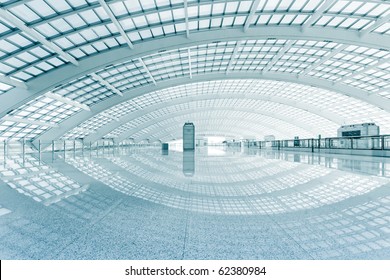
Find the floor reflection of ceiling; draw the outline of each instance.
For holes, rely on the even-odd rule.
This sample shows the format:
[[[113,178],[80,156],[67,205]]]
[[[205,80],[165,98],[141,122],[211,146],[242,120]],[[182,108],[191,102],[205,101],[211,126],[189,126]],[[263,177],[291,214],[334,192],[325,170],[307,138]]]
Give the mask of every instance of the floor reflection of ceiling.
[[[190,178],[183,173],[183,153],[173,152],[166,156],[156,149],[116,157],[112,156],[104,159],[72,158],[66,160],[83,172],[112,188],[125,194],[163,205],[197,212],[234,215],[275,214],[293,212],[299,210],[306,210],[334,204],[372,191],[389,183],[389,179],[336,170],[317,165],[311,165],[262,157],[228,153],[224,156],[208,156],[207,152],[197,151],[194,157],[194,174]]]
[[[38,202],[42,203],[46,206],[57,202],[72,195],[75,195],[86,190],[88,185],[81,186],[80,184],[40,161],[27,153],[24,158],[20,155],[14,155],[8,158],[6,165],[0,165],[0,178],[12,188],[20,193],[29,197]]]
[[[0,205],[0,216],[1,216],[11,213],[11,211],[10,210],[5,208]]]

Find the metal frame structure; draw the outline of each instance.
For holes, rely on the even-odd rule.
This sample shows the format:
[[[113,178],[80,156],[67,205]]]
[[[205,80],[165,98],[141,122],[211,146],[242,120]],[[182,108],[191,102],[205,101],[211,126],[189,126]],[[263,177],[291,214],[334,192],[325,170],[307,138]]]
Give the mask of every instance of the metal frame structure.
[[[289,121],[286,117],[274,115],[268,112],[258,111],[247,108],[241,108],[237,109],[229,107],[212,108],[213,114],[217,111],[228,111],[227,115],[218,119],[221,124],[229,125],[235,133],[239,127],[232,125],[231,121],[235,119],[228,115],[230,114],[239,112],[246,116],[251,115],[259,120],[255,122],[251,119],[247,120],[248,123],[252,121],[252,130],[247,132],[262,138],[264,135],[264,131],[271,132],[281,136],[287,135],[292,133],[287,133],[280,128],[271,126],[270,124],[264,121],[264,117],[274,118],[280,123],[288,125]],[[184,120],[191,117],[196,122],[202,120],[207,120],[208,118],[203,116],[199,117],[198,115],[206,112],[210,112],[210,108],[198,108],[195,115],[193,110],[183,110],[161,116],[161,117],[151,119],[132,129],[126,129],[126,131],[115,138],[117,142],[121,142],[123,140],[131,137],[135,133],[145,128],[147,128],[153,125],[160,126],[160,130],[168,130],[175,131],[175,126],[179,126],[181,122],[179,123],[177,118],[180,117]],[[219,126],[217,127],[209,127],[208,130],[213,131],[218,134],[218,133],[226,128]],[[153,135],[158,131],[153,130],[145,134],[145,138],[156,139]],[[302,127],[299,123],[299,127],[297,124],[297,131],[305,132],[309,136],[308,128]],[[93,142],[101,138],[91,134],[92,137],[86,137],[86,141],[91,141]],[[167,127],[159,124],[163,121],[171,122],[171,126]],[[180,131],[176,131],[178,136],[180,136]],[[107,138],[110,138],[110,133],[107,133]],[[160,140],[164,141],[167,139],[162,139]],[[127,125],[125,124],[121,126]]]
[[[186,1],[178,3],[168,0],[142,1],[98,0],[88,3],[83,0],[71,2],[47,0],[44,4],[38,1],[20,1],[8,0],[0,5],[0,101],[0,131],[18,130],[22,133],[5,133],[0,139],[18,139],[19,135],[32,140],[57,139],[102,112],[122,103],[154,91],[189,83],[214,80],[249,79],[278,80],[313,86],[351,97],[351,107],[357,99],[377,108],[371,117],[374,122],[379,114],[390,114],[389,71],[390,47],[390,2],[374,0],[322,1],[303,0],[253,1],[249,6],[249,1]],[[43,109],[32,119],[23,121],[24,125],[9,121],[30,116],[24,104],[42,103],[51,108],[47,115]],[[311,106],[290,103],[286,100],[289,105],[322,115],[333,116],[322,109],[316,110]],[[113,127],[111,122],[103,131]],[[148,111],[139,110],[140,115]],[[122,125],[122,119],[115,125]],[[334,119],[339,124],[343,121]],[[98,129],[96,136],[101,136]]]
[[[310,134],[315,134],[317,129],[309,124],[303,124],[282,114],[277,114],[270,111],[265,111],[260,108],[254,108],[253,105],[258,104],[254,101],[260,101],[284,105],[283,107],[288,109],[289,107],[299,109],[299,111],[308,111],[313,115],[317,115],[324,119],[336,124],[344,123],[342,119],[329,113],[327,114],[320,109],[307,104],[299,104],[298,106],[292,101],[287,99],[275,97],[249,96],[244,98],[238,94],[225,94],[221,96],[188,96],[183,98],[179,98],[165,102],[160,102],[150,106],[145,109],[133,112],[125,115],[116,122],[112,122],[108,125],[106,125],[97,130],[93,135],[86,137],[87,141],[95,141],[103,137],[110,132],[127,123],[140,117],[157,111],[161,109],[168,109],[173,106],[183,104],[189,104],[194,102],[226,100],[249,100],[254,104],[249,104],[245,107],[236,108],[234,107],[219,107],[217,108],[211,107],[191,109],[196,113],[205,110],[215,111],[223,108],[229,111],[233,111],[237,110],[242,112],[253,113],[257,113],[261,115],[271,116],[276,119],[282,120],[292,125],[292,130],[298,127],[310,132]],[[155,119],[156,124],[160,119]]]

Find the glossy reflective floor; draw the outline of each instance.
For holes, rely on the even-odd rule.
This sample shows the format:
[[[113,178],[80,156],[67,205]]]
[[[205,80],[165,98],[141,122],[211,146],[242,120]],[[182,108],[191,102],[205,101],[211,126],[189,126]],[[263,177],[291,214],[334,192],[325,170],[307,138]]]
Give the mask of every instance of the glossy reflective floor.
[[[202,147],[192,153],[176,151],[163,152],[160,148],[128,148],[83,152],[58,153],[52,158],[51,154],[44,155],[40,162],[35,155],[9,156],[0,168],[0,259],[390,259],[390,159],[352,156],[305,154],[264,150],[218,147]]]

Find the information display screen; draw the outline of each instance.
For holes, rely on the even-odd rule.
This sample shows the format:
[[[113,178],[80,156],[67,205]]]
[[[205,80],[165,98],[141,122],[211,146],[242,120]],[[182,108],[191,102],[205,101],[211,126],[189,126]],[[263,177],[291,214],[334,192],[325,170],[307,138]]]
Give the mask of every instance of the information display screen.
[[[361,136],[361,131],[359,130],[355,130],[353,131],[348,131],[342,132],[342,136],[344,137],[355,136]]]

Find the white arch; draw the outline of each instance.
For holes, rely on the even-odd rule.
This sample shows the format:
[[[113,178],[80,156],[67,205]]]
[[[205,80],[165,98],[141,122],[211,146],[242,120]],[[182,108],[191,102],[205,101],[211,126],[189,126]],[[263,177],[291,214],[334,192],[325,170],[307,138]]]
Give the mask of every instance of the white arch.
[[[131,137],[131,135],[135,133],[156,123],[158,123],[166,119],[170,119],[184,115],[188,115],[194,113],[208,112],[211,108],[196,108],[187,110],[189,109],[179,111],[172,113],[167,114],[154,119],[150,120],[135,128],[127,131],[116,138],[116,141],[120,142],[125,139]],[[261,121],[261,115],[274,117],[274,115],[267,112],[257,112],[256,110],[245,108],[217,107],[219,108],[212,108],[213,112],[216,111],[224,111],[229,110],[229,112],[235,112],[235,111],[248,113],[255,114],[259,116],[258,122],[262,124],[266,128],[270,130],[279,131],[280,134],[286,134],[277,128],[270,126],[265,123]],[[277,119],[288,124],[290,120],[287,118],[278,116]],[[306,129],[308,128],[301,125],[297,125],[293,125],[303,130],[309,134],[312,133]],[[94,142],[102,137],[96,138],[98,139],[86,137],[85,142]]]
[[[148,139],[153,142],[159,139],[162,141],[165,141],[171,136],[176,139],[182,138],[182,124],[175,124],[169,127],[165,130],[167,137],[151,137],[156,132],[158,128],[156,128],[147,133],[143,134],[142,138],[134,138],[134,141],[137,142]],[[254,123],[246,121],[244,124],[247,124],[243,127],[233,123],[229,129],[217,127],[215,129],[207,128],[207,131],[203,130],[202,129],[202,133],[209,131],[213,131],[215,134],[228,133],[234,131],[235,134],[238,140],[240,138],[245,138],[249,134],[246,127]],[[261,132],[263,128],[258,127],[249,133],[252,135],[262,135],[273,134],[273,132],[265,134]],[[199,118],[200,121],[206,120],[206,118]],[[234,120],[231,118],[226,118],[229,120]],[[216,120],[223,121],[222,119],[218,119]],[[267,130],[268,132],[271,130]],[[198,127],[200,126],[195,126]]]
[[[156,86],[146,86],[130,91],[122,96],[115,96],[94,106],[92,112],[83,111],[69,118],[60,124],[60,127],[49,130],[38,138],[35,140],[46,140],[57,139],[68,131],[97,114],[118,104],[150,92],[188,83],[214,80],[233,79],[264,79],[281,81],[281,80],[305,85],[314,86],[322,84],[321,88],[336,92],[342,92],[346,95],[354,97],[362,92],[344,85],[336,85],[330,82],[308,77],[299,78],[294,75],[267,73],[263,75],[259,75],[256,73],[233,73],[229,75],[217,73],[219,74],[211,74],[195,76],[191,79],[184,77],[161,82]],[[377,106],[390,112],[390,100],[382,98],[377,99],[375,95],[369,95],[365,96],[363,92],[359,99],[363,99],[370,104],[375,103],[368,100],[371,100],[378,104]],[[338,117],[333,114],[324,112],[322,114],[328,118]],[[342,119],[336,120],[332,120],[340,124],[344,122]],[[322,112],[316,108],[311,111],[316,111],[317,114]],[[304,110],[308,110],[306,106]]]
[[[187,96],[183,98],[178,98],[174,100],[155,104],[144,109],[133,112],[124,116],[117,121],[113,121],[97,130],[97,132],[86,137],[85,141],[90,141],[94,142],[113,130],[130,121],[131,120],[163,108],[195,101],[212,100],[237,99],[245,99],[259,101],[264,101],[282,104],[310,112],[311,113],[338,124],[343,124],[343,119],[329,112],[327,112],[309,104],[294,102],[286,98],[263,96],[258,96],[252,95],[244,97],[239,94],[224,94],[222,95],[213,95]],[[272,115],[274,118],[289,122],[294,125],[303,129],[308,130],[315,134],[315,128],[311,127],[296,120],[292,119],[287,120],[284,116],[262,111],[257,111],[254,109],[242,108],[242,111],[256,113],[260,112],[265,115]]]

